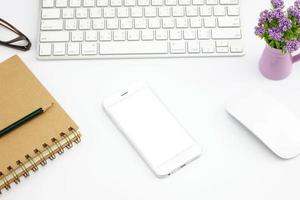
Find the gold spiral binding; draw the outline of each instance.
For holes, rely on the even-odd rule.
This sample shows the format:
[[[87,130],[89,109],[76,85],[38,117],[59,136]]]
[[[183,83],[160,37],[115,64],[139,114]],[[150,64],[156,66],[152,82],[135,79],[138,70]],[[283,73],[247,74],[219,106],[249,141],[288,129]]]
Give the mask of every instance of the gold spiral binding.
[[[17,162],[16,160],[17,165],[22,169],[22,173],[25,178],[26,178],[30,175],[28,171],[24,165],[19,159]]]
[[[65,152],[64,151],[64,150],[60,143],[56,138],[52,138],[51,141],[56,145],[58,150],[58,154],[60,155]]]
[[[44,143],[43,146],[48,152],[50,156],[49,157],[50,160],[54,160],[56,157],[54,152],[50,146],[48,144]]]
[[[35,149],[34,152],[39,158],[40,159],[40,163],[43,167],[44,166],[47,164],[47,161],[41,152],[37,149]]]
[[[73,143],[69,136],[70,135],[68,135],[63,132],[59,134],[61,135],[60,136],[66,140],[67,142],[66,148],[69,149],[73,147]]]
[[[69,130],[71,132],[74,134],[75,138],[74,142],[77,144],[80,142],[81,142],[81,136],[78,130],[73,129],[75,128],[70,127]]]
[[[32,169],[33,172],[36,172],[38,170],[38,166],[37,165],[31,156],[27,154],[26,156],[25,154],[25,158],[30,162]]]
[[[16,160],[17,168],[14,169],[12,166],[7,167],[8,173],[4,175],[0,170],[0,182],[2,179],[2,184],[0,190],[1,195],[1,190],[5,188],[7,190],[11,189],[10,184],[13,183],[19,184],[21,176],[27,177],[30,175],[29,171],[34,171],[34,172],[38,170],[38,164],[43,166],[47,164],[48,159],[52,160],[56,158],[56,153],[61,154],[64,152],[64,148],[70,149],[73,145],[73,142],[78,143],[81,141],[81,135],[79,131],[71,127],[70,126],[68,134],[64,133],[60,133],[61,140],[54,138],[50,139],[52,143],[50,147],[46,142],[42,146],[45,150],[38,150],[37,148],[32,151],[36,154],[32,157],[28,154],[24,156],[26,160],[24,164],[21,160]],[[46,151],[49,154],[45,154]],[[30,166],[26,165],[29,164]]]
[[[8,190],[11,188],[10,185],[10,184],[5,175],[1,172],[0,173],[0,177],[2,177],[1,180],[2,178],[4,183],[4,187],[7,191]]]
[[[12,174],[15,184],[18,184],[20,182],[20,178],[14,169],[10,166],[8,167],[7,168],[10,173],[11,174]]]

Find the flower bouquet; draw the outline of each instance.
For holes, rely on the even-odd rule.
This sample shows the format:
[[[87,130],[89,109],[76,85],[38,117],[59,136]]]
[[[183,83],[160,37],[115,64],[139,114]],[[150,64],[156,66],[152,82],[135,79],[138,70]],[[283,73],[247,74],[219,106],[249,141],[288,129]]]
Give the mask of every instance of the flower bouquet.
[[[300,56],[291,57],[291,54],[296,51],[300,48],[300,0],[295,0],[294,5],[285,9],[284,0],[271,0],[272,8],[269,10],[265,10],[260,13],[258,24],[255,28],[255,34],[262,39],[264,39],[267,45],[260,61],[260,70],[265,77],[275,80],[280,80],[285,78],[291,73],[292,67],[292,63],[300,60]]]

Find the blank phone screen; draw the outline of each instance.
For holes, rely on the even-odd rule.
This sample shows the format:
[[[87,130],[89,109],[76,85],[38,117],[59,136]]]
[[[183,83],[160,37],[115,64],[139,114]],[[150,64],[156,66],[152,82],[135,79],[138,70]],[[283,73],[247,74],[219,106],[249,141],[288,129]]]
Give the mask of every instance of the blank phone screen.
[[[117,124],[132,144],[146,161],[150,165],[155,168],[158,167],[186,150],[195,144],[194,140],[188,135],[186,131],[153,93],[149,88],[145,87],[132,94],[128,93],[122,100],[109,107],[108,110],[112,118]]]

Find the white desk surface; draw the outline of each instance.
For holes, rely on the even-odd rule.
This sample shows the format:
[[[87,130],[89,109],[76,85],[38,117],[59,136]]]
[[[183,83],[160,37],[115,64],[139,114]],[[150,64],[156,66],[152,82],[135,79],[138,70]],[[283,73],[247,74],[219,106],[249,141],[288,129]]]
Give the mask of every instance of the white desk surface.
[[[16,200],[20,199],[43,200],[63,199],[144,200],[158,200],[165,199],[180,200],[184,199],[195,200],[216,200],[225,199],[232,200],[299,199],[300,167],[300,158],[287,161],[282,160],[273,155],[268,149],[253,136],[229,117],[224,108],[224,103],[232,94],[248,89],[263,88],[284,102],[300,116],[300,65],[296,64],[293,73],[288,79],[278,82],[270,81],[262,77],[258,70],[258,60],[265,43],[254,36],[253,31],[260,11],[268,6],[269,1],[258,1],[241,0],[242,14],[245,36],[246,56],[235,58],[152,59],[60,61],[39,61],[35,58],[36,52],[38,1],[3,0],[0,9],[1,17],[12,23],[29,36],[33,43],[33,49],[25,53],[0,46],[0,61],[4,60],[15,54],[19,54],[29,67],[79,125],[83,135],[82,142],[53,161],[25,180],[0,196],[1,200]],[[157,179],[151,172],[104,113],[101,107],[101,99],[134,80],[146,80],[182,123],[204,148],[203,156],[181,171],[166,179]]]

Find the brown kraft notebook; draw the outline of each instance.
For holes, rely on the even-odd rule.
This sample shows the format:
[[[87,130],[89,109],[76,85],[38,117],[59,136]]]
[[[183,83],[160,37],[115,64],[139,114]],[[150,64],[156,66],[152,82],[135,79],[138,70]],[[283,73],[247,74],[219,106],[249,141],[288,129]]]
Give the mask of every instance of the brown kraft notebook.
[[[19,184],[21,176],[27,177],[31,171],[36,171],[39,165],[45,165],[48,159],[54,159],[56,154],[62,154],[65,148],[71,148],[73,143],[79,143],[81,136],[77,126],[74,122],[25,65],[17,55],[0,64],[0,131],[33,111],[43,106],[48,105],[53,103],[52,107],[44,113],[40,115],[16,129],[1,137],[0,138],[0,193],[4,188],[8,190],[13,182]]]

